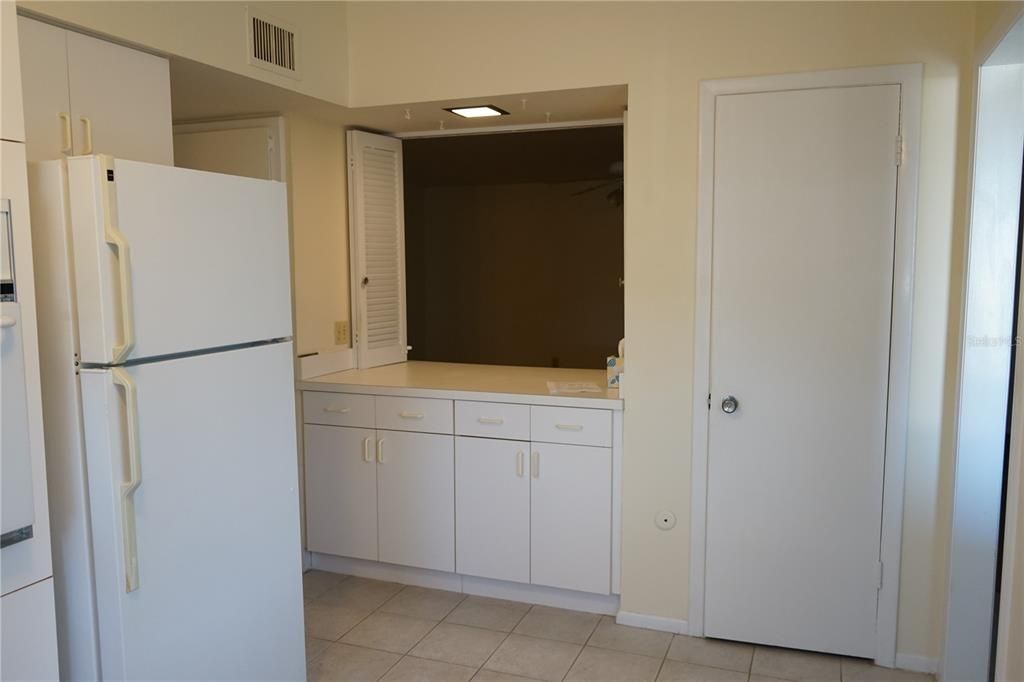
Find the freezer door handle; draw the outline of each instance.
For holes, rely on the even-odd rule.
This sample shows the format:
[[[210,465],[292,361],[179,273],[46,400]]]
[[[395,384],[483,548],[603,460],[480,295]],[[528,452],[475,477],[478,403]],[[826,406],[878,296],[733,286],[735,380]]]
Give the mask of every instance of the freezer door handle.
[[[124,390],[127,422],[127,468],[129,480],[121,483],[122,537],[122,547],[124,559],[125,581],[125,592],[131,592],[139,588],[139,575],[134,495],[141,483],[141,465],[138,439],[139,433],[136,385],[127,371],[121,368],[111,368],[112,380]]]
[[[113,176],[113,157],[105,155],[100,157],[102,178],[104,189],[102,193],[103,198],[104,230],[105,241],[116,249],[119,268],[119,280],[122,326],[122,343],[112,347],[112,364],[118,364],[128,357],[135,344],[131,274],[130,248],[127,241],[115,223],[116,218]]]

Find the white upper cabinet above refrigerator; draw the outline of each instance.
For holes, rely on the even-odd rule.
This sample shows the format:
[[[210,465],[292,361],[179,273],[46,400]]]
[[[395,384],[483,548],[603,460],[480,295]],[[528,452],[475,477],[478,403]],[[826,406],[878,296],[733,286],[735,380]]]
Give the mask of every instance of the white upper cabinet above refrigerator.
[[[291,336],[290,270],[287,225],[286,187],[283,183],[100,157],[76,157],[67,161],[81,359],[83,363],[108,364]]]
[[[29,161],[57,159],[65,156],[101,153],[134,160],[173,165],[173,149],[170,92],[169,65],[166,59],[24,17],[18,17],[18,27],[26,125],[25,135]]]
[[[119,158],[173,165],[173,137],[172,130],[169,65],[166,59],[73,32],[68,32],[68,73],[72,120],[78,132],[74,140],[74,154],[109,154]]]
[[[0,7],[0,81],[3,85],[3,95],[0,99],[0,140],[24,142],[25,132],[18,44],[18,22],[14,2],[1,2]]]

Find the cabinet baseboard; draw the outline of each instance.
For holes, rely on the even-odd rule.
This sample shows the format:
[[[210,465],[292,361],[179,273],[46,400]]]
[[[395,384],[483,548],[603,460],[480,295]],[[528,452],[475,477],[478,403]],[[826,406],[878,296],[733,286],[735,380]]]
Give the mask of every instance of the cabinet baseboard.
[[[617,623],[624,625],[668,632],[679,634],[689,634],[688,622],[684,620],[658,616],[623,611],[619,611],[616,618]]]
[[[618,595],[604,595],[461,575],[452,573],[324,554],[314,552],[310,555],[312,568],[326,571],[462,593],[587,612],[611,615],[618,614],[620,600]]]

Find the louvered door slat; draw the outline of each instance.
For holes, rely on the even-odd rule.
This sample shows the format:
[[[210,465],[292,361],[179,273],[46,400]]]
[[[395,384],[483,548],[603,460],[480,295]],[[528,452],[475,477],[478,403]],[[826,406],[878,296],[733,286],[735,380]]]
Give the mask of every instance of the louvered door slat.
[[[353,276],[353,307],[355,318],[357,360],[360,368],[405,361],[407,352],[406,329],[404,243],[404,220],[401,142],[395,139],[359,131],[351,131],[348,135],[350,164],[351,230],[352,249],[355,254]]]

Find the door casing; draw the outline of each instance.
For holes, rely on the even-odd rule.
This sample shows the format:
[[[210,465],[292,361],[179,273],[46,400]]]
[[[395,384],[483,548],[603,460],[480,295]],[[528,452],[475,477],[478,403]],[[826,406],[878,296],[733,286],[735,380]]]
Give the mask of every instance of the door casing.
[[[715,101],[721,95],[806,89],[900,84],[900,133],[902,140],[902,157],[897,176],[896,231],[889,369],[880,559],[885,567],[878,599],[876,663],[892,668],[895,664],[910,372],[911,332],[923,65],[919,64],[900,65],[810,72],[758,77],[703,81],[700,87],[698,205],[692,454],[691,473],[691,522],[688,633],[694,636],[704,636],[704,621],[709,409],[710,380],[712,263],[715,125]]]

